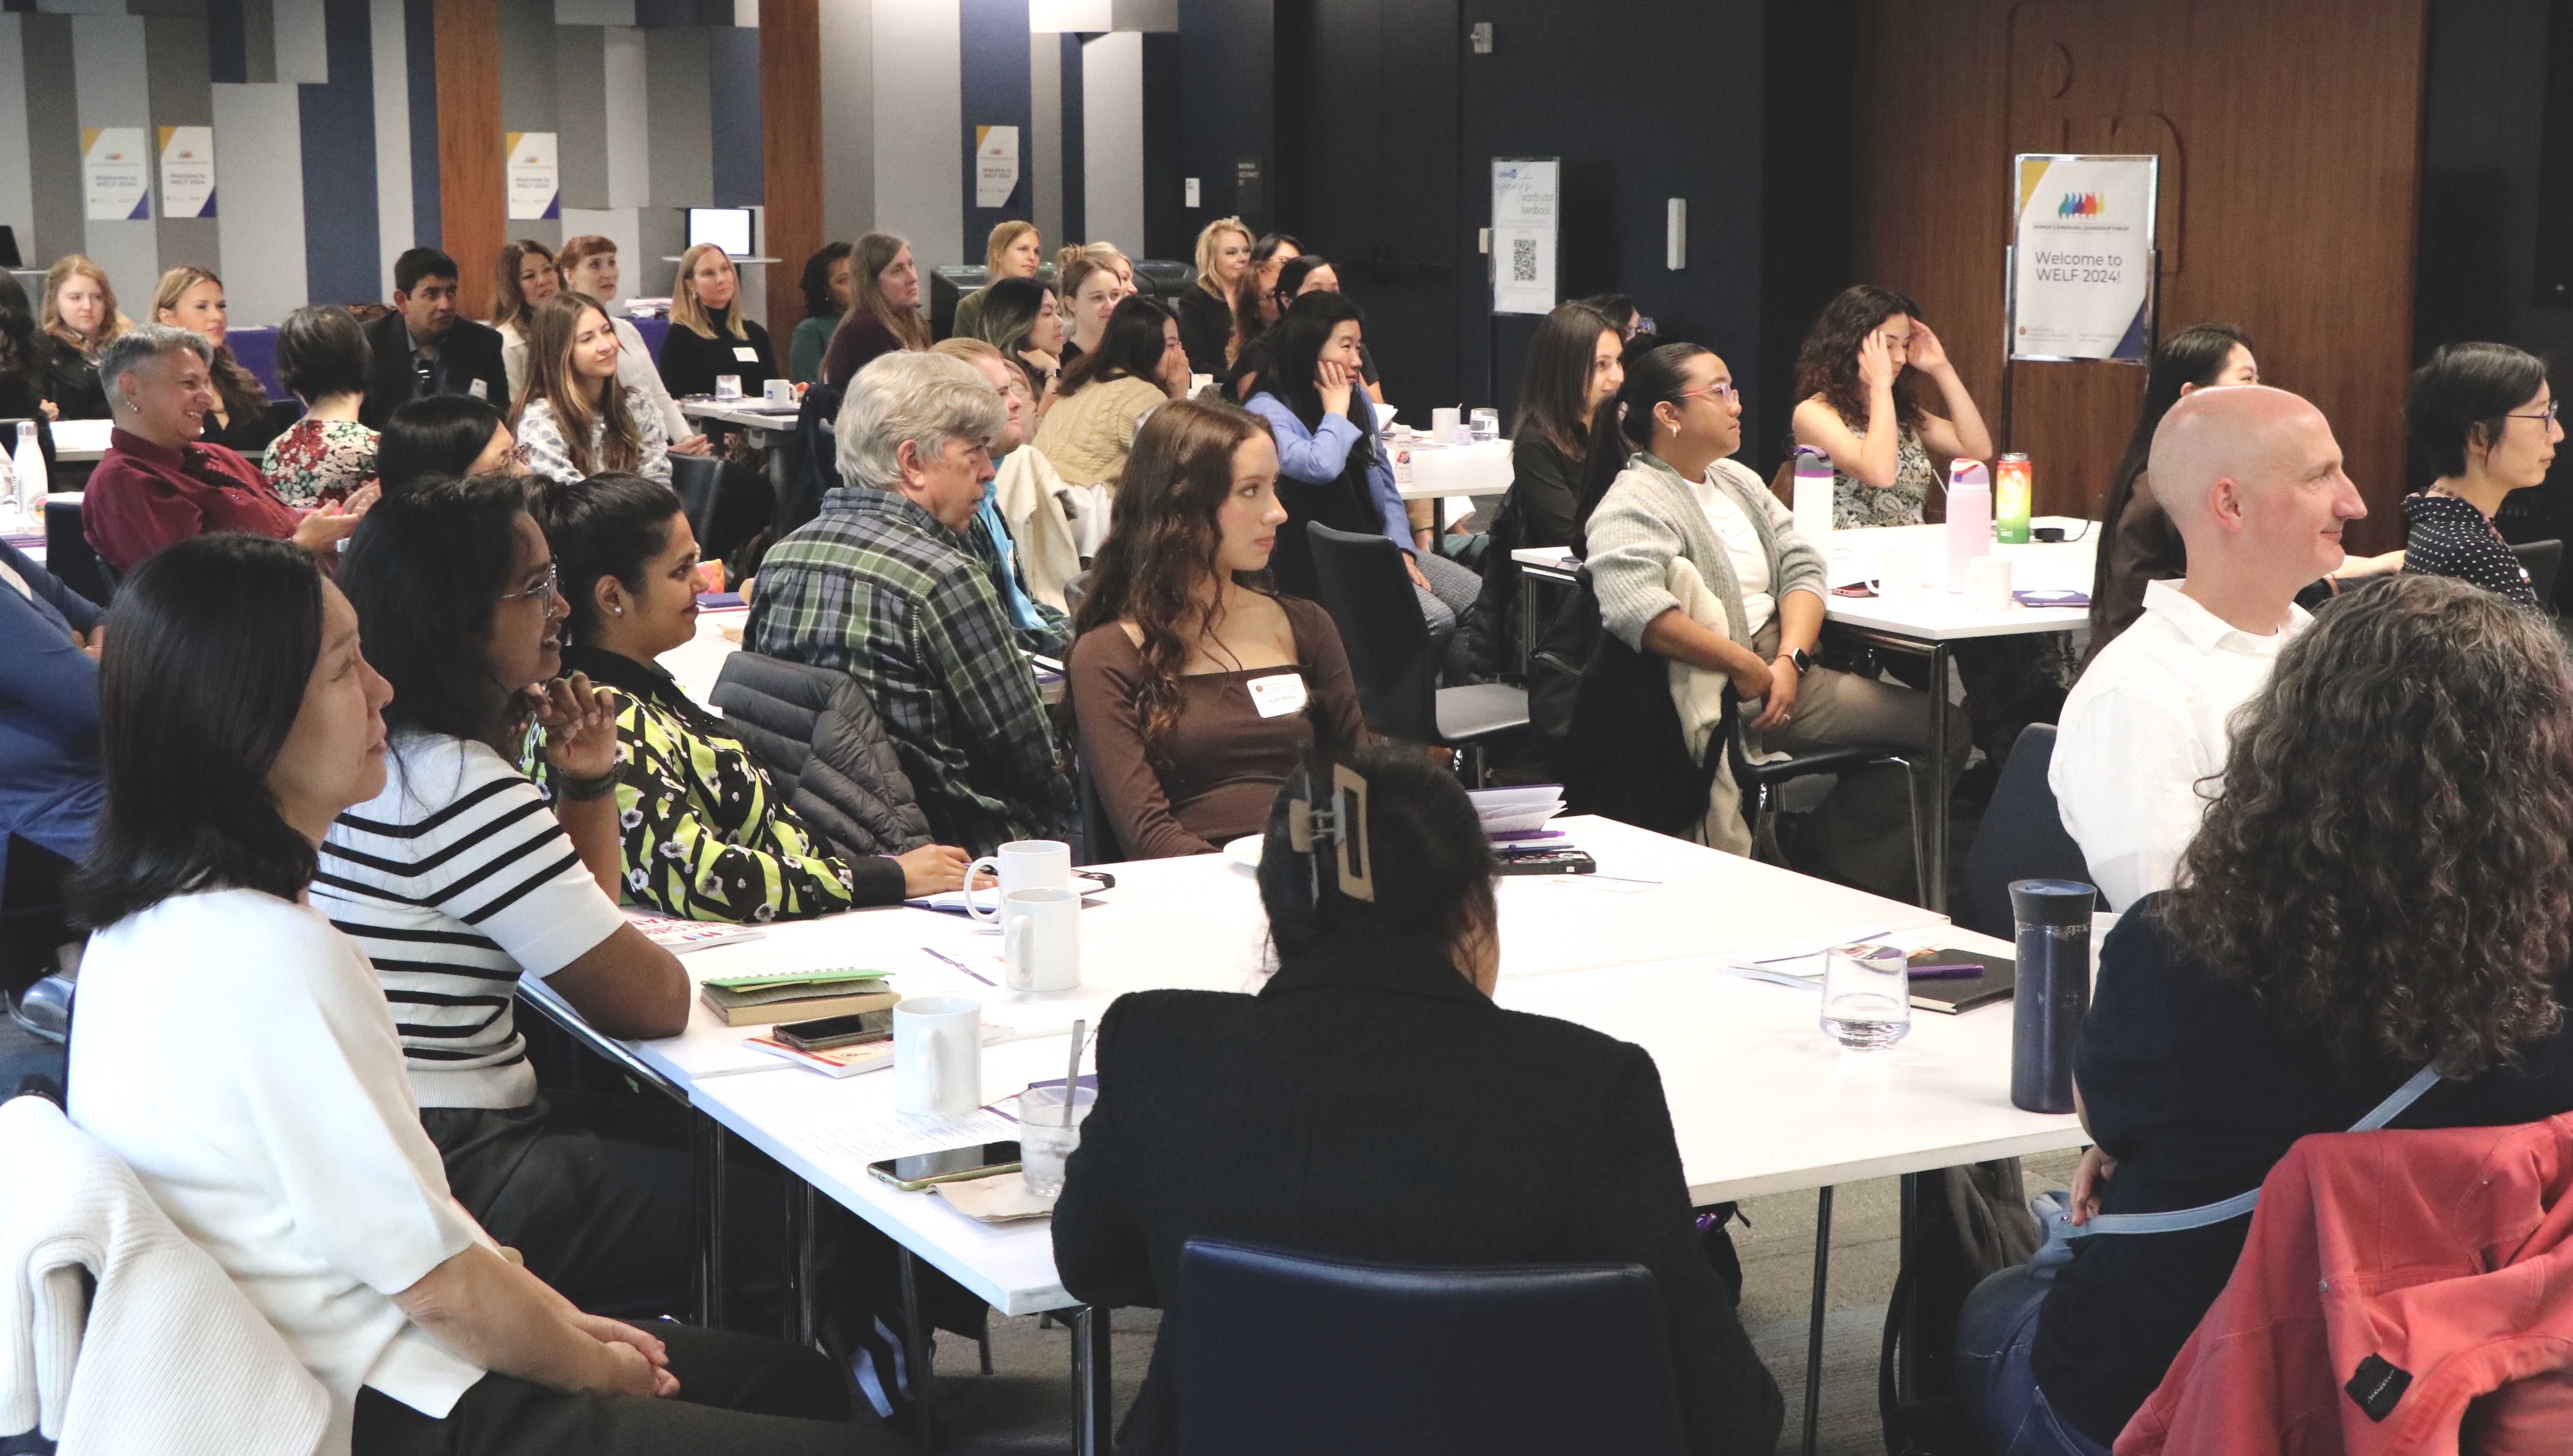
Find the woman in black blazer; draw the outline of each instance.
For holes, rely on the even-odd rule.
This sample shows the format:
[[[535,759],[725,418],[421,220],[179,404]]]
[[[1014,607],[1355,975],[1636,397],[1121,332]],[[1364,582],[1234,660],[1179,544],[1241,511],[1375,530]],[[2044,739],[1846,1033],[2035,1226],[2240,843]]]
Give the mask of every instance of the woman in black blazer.
[[[1782,1403],[1697,1235],[1658,1074],[1644,1051],[1566,1022],[1494,1007],[1498,954],[1492,859],[1472,806],[1451,776],[1410,753],[1379,749],[1343,757],[1367,780],[1372,903],[1339,894],[1326,859],[1316,897],[1311,859],[1289,847],[1286,804],[1313,775],[1291,776],[1271,816],[1259,880],[1281,966],[1257,995],[1171,991],[1135,993],[1115,1000],[1101,1026],[1097,1056],[1100,1093],[1053,1218],[1056,1259],[1067,1290],[1088,1305],[1159,1305],[1167,1311],[1151,1368],[1119,1442],[1121,1452],[1170,1453],[1180,1446],[1170,1355],[1186,1340],[1187,1310],[1173,1304],[1183,1243],[1192,1236],[1220,1236],[1331,1256],[1427,1264],[1633,1261],[1651,1270],[1660,1287],[1692,1452],[1768,1454],[1782,1425]],[[1528,1331],[1533,1371],[1546,1332]]]

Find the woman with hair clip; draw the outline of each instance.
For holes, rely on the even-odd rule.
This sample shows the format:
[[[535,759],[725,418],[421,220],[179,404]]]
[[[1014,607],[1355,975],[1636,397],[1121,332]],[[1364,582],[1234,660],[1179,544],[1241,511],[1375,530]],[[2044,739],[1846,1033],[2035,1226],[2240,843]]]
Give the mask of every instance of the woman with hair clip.
[[[988,338],[981,325],[982,312],[988,306],[990,286],[1007,280],[1036,278],[1043,268],[1042,238],[1035,224],[1022,220],[1009,220],[995,226],[987,240],[986,286],[959,300],[950,331],[950,338]]]
[[[1225,403],[1182,400],[1156,411],[1138,432],[1113,529],[1083,600],[1068,675],[1083,757],[1126,859],[1209,853],[1262,827],[1278,787],[1312,748],[1311,708],[1336,742],[1362,742],[1364,726],[1339,636],[1329,616],[1312,601],[1276,595],[1265,575],[1287,513],[1277,497],[1278,451],[1260,418]]]
[[[1742,701],[1738,728],[1750,753],[1867,744],[1926,754],[1929,728],[1923,693],[1818,665],[1811,656],[1824,619],[1825,562],[1795,530],[1791,514],[1752,470],[1731,458],[1741,445],[1740,399],[1725,361],[1698,345],[1660,345],[1631,363],[1618,398],[1628,462],[1576,528],[1586,533],[1586,559],[1604,628],[1635,651],[1725,679]],[[1917,894],[1912,827],[1935,795],[1949,792],[1970,747],[1961,714],[1955,716],[1946,765],[1926,765],[1917,787],[1902,765],[1884,764],[1846,775],[1815,815],[1810,842],[1833,877],[1893,899]],[[1729,767],[1719,766],[1699,823],[1698,841],[1739,855],[1753,850]],[[1724,754],[1724,744],[1690,744],[1692,758]],[[1606,469],[1594,443],[1593,467]]]
[[[1499,673],[1518,640],[1520,570],[1510,553],[1516,549],[1571,546],[1581,505],[1583,467],[1593,438],[1617,455],[1613,418],[1603,433],[1596,433],[1598,410],[1612,402],[1623,381],[1623,338],[1616,323],[1587,304],[1560,305],[1542,320],[1527,353],[1511,434],[1512,480],[1490,525],[1479,590],[1464,627],[1467,660],[1476,674]]]
[[[860,367],[889,352],[926,350],[931,342],[929,326],[920,313],[920,275],[908,243],[894,235],[872,232],[857,239],[851,257],[851,303],[827,349],[821,377],[832,389],[844,389]]]
[[[1063,316],[1054,288],[1034,279],[1011,279],[994,285],[976,296],[987,299],[978,321],[979,335],[1028,372],[1038,403],[1039,418],[1054,402],[1066,338]]]
[[[2551,604],[2540,601],[2526,572],[2492,522],[2510,492],[2543,484],[2564,431],[2542,359],[2504,344],[2468,343],[2441,347],[2414,374],[2405,406],[2405,418],[2436,475],[2426,489],[2403,499],[2408,541],[2402,560],[2403,571],[2456,577],[2494,592],[2540,615]]]
[[[570,609],[562,668],[621,694],[614,721],[619,745],[615,807],[622,833],[623,882],[629,899],[681,919],[754,923],[808,918],[858,907],[888,905],[961,887],[968,858],[960,849],[932,844],[900,854],[843,859],[790,809],[765,771],[724,721],[690,699],[654,660],[695,637],[698,549],[681,503],[669,487],[631,475],[610,473],[540,488],[532,510],[555,556],[560,587]],[[541,754],[528,754],[521,765],[540,788],[550,791],[559,774]]]
[[[832,335],[851,307],[853,246],[847,242],[834,242],[814,252],[806,261],[799,284],[806,314],[790,336],[788,376],[801,385],[820,380],[824,358]]]
[[[1500,954],[1491,849],[1455,777],[1407,749],[1323,749],[1292,773],[1269,812],[1258,880],[1278,967],[1256,994],[1154,991],[1118,997],[1097,1033],[1098,1095],[1053,1218],[1054,1254],[1067,1290],[1094,1307],[1160,1306],[1167,1329],[1121,1435],[1120,1450],[1159,1456],[1182,1449],[1174,1371],[1189,1316],[1179,1277],[1184,1242],[1197,1237],[1232,1239],[1325,1257],[1436,1265],[1634,1262],[1651,1273],[1664,1315],[1687,1449],[1697,1456],[1765,1456],[1777,1442],[1784,1404],[1736,1317],[1728,1291],[1697,1234],[1659,1075],[1644,1050],[1563,1021],[1495,1007]],[[1296,817],[1325,797],[1336,764],[1362,780],[1365,883],[1342,882],[1333,838],[1298,853]]]
[[[1797,362],[1797,405],[1792,416],[1795,443],[1824,450],[1835,464],[1835,527],[1840,528],[1921,523],[1929,494],[1943,483],[1940,468],[1952,458],[1990,459],[1994,445],[1975,404],[1935,334],[1919,320],[1919,306],[1898,292],[1860,284],[1845,291],[1827,306],[1805,341]],[[1937,382],[1947,414],[1925,410],[1912,391],[1916,372]]]
[[[155,322],[193,332],[206,340],[213,350],[210,376],[216,403],[205,415],[203,440],[252,457],[260,456],[300,412],[293,406],[273,406],[261,381],[237,361],[228,346],[228,312],[223,282],[207,269],[184,267],[167,271],[159,281],[154,300]]]
[[[517,440],[518,456],[530,473],[552,480],[574,481],[605,470],[633,473],[667,484],[671,474],[668,443],[643,391],[618,381],[619,340],[599,303],[582,294],[565,292],[538,308],[529,327],[529,373],[510,423]]]
[[[685,250],[677,267],[670,322],[656,363],[665,386],[676,399],[712,395],[718,375],[737,375],[744,395],[757,397],[767,379],[780,376],[765,326],[741,313],[739,276],[731,259],[718,245],[699,244]]]
[[[95,364],[98,350],[133,325],[119,310],[114,290],[104,270],[90,259],[74,253],[58,260],[47,273],[40,324],[46,354],[46,398],[60,419],[110,418],[111,414]]]
[[[501,334],[503,366],[512,400],[522,391],[526,372],[526,328],[533,310],[563,290],[553,252],[538,240],[518,239],[503,246],[495,257],[492,327]]]
[[[1123,275],[1117,270],[1112,252],[1090,244],[1060,250],[1055,285],[1068,325],[1061,361],[1067,369],[1080,358],[1098,349],[1118,308],[1128,295]]]
[[[0,419],[29,419],[35,423],[39,445],[49,470],[55,458],[50,426],[57,409],[44,397],[48,379],[38,328],[24,289],[15,276],[0,270]],[[14,450],[16,433],[12,428],[6,440],[0,440],[0,450]]]
[[[262,477],[288,504],[303,507],[352,498],[376,483],[379,432],[359,420],[371,364],[370,347],[364,330],[345,308],[325,306],[296,310],[278,331],[276,364],[284,382],[304,403],[307,411],[270,444],[262,463]]]
[[[1044,412],[1033,443],[1055,467],[1071,496],[1066,513],[1078,555],[1094,556],[1108,535],[1112,506],[1140,420],[1160,405],[1185,395],[1190,373],[1175,318],[1158,301],[1137,297],[1118,305],[1107,329],[1091,351],[1069,364],[1058,382],[1056,402]]]
[[[2281,650],[2266,687],[2237,713],[2231,754],[2174,887],[2130,906],[2107,941],[2075,1058],[2077,1107],[2092,1138],[2071,1190],[2075,1218],[2198,1209],[2255,1188],[2300,1136],[2348,1129],[2427,1065],[2441,1078],[2391,1119],[2395,1128],[2506,1126],[2573,1111],[2573,1024],[2564,1015],[2573,875],[2573,667],[2550,624],[2497,595],[2448,578],[2404,574],[2334,605]],[[1958,1389],[1968,1420],[1994,1451],[2102,1456],[2153,1391],[2236,1267],[2249,1210],[2190,1228],[2083,1236],[2051,1281],[2022,1266],[1993,1275],[1969,1298],[1958,1330]]]
[[[366,956],[308,897],[326,832],[387,784],[387,683],[360,652],[360,616],[303,551],[265,539],[212,535],[171,546],[127,581],[99,671],[108,799],[97,854],[77,884],[77,910],[95,930],[84,959],[69,1082],[73,1121],[122,1159],[169,1217],[223,1268],[319,1382],[328,1400],[320,1448],[377,1456],[432,1450],[465,1456],[717,1449],[747,1453],[851,1453],[900,1444],[850,1428],[842,1378],[818,1355],[779,1342],[655,1320],[646,1328],[590,1313],[520,1263],[455,1198],[404,1074],[401,1030]]]
[[[1240,218],[1228,217],[1209,223],[1199,236],[1196,254],[1197,281],[1175,303],[1193,371],[1220,376],[1227,371],[1234,321],[1234,297],[1251,270],[1252,237]]]
[[[620,343],[616,374],[620,385],[644,391],[674,453],[707,454],[712,447],[679,409],[661,380],[651,353],[631,319],[610,313],[609,322]],[[615,242],[597,235],[583,235],[566,240],[556,259],[562,292],[584,294],[605,310],[614,308],[622,280]],[[500,401],[506,409],[524,395],[523,375],[510,375],[510,401]]]
[[[411,399],[394,412],[377,444],[377,470],[380,483],[388,491],[428,478],[526,472],[516,453],[516,441],[498,409],[488,402],[459,394],[437,394]]]

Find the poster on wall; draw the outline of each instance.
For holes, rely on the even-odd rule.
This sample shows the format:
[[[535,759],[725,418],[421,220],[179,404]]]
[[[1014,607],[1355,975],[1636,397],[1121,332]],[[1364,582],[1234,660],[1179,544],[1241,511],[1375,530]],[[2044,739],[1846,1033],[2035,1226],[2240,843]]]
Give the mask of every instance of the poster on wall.
[[[978,126],[974,163],[976,183],[976,207],[996,210],[1007,205],[1020,180],[1020,129],[1015,126]]]
[[[506,133],[505,183],[507,196],[507,218],[511,221],[553,220],[560,217],[557,133]]]
[[[83,128],[83,161],[86,195],[86,221],[145,220],[150,218],[149,167],[144,128]]]
[[[2010,338],[2012,360],[2145,362],[2151,346],[2158,158],[2151,156],[2025,155],[2015,157],[2015,220],[2010,283]]]
[[[163,126],[159,128],[163,217],[174,219],[217,217],[213,128],[209,126]]]
[[[1546,314],[1556,306],[1559,193],[1559,161],[1555,159],[1495,159],[1491,163],[1491,196],[1490,265],[1493,314]]]

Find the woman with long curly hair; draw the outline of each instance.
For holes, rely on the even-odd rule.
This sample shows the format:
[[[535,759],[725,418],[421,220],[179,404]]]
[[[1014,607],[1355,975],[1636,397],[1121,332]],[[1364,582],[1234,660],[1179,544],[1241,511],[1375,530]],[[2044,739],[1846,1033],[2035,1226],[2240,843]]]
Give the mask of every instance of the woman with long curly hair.
[[[1791,418],[1795,442],[1827,451],[1835,466],[1835,526],[1841,528],[1920,523],[1930,490],[1941,482],[1940,467],[1953,458],[1990,459],[1995,446],[1976,406],[1937,336],[1921,320],[1919,306],[1901,293],[1860,284],[1845,291],[1826,307],[1803,344],[1796,369],[1798,403]],[[1926,376],[1940,387],[1945,415],[1924,408],[1915,395],[1915,376]]]
[[[1316,603],[1276,595],[1266,571],[1286,512],[1277,495],[1280,456],[1267,425],[1248,411],[1218,402],[1180,400],[1153,411],[1136,435],[1112,531],[1080,607],[1069,675],[1083,758],[1127,857],[1150,858],[1210,852],[1232,839],[1260,832],[1276,792],[1313,744],[1308,698],[1342,744],[1360,742],[1363,723],[1342,645],[1330,619]]]
[[[2077,1102],[2095,1139],[2072,1188],[2077,1217],[2200,1208],[2255,1188],[2300,1135],[2345,1130],[2426,1065],[2443,1077],[2393,1121],[2397,1127],[2507,1126],[2573,1110],[2573,1043],[2562,1014],[2573,886],[2573,666],[2551,625],[2497,595],[2452,579],[2407,574],[2328,606],[2279,656],[2269,684],[2237,717],[2229,760],[2171,890],[2140,900],[2109,939],[2076,1059]],[[2150,1393],[2229,1277],[2249,1228],[2246,1214],[2182,1231],[2088,1236],[2050,1284],[2021,1269],[2002,1272],[1977,1291],[1961,1323],[1962,1395],[1992,1448],[2103,1453]],[[2030,1445],[2032,1425],[2064,1438]]]

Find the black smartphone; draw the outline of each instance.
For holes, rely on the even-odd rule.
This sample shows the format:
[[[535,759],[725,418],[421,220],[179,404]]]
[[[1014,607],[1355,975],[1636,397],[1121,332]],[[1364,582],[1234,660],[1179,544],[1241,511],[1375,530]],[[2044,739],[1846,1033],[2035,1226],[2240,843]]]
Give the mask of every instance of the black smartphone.
[[[1588,875],[1597,871],[1596,861],[1584,852],[1568,849],[1525,854],[1503,854],[1498,857],[1498,873],[1505,875]]]
[[[853,1015],[777,1025],[772,1032],[777,1041],[799,1050],[816,1051],[889,1038],[892,1034],[892,1011],[888,1008]]]
[[[1019,1170],[1021,1163],[1020,1143],[1014,1140],[965,1146],[869,1163],[869,1173],[902,1189],[917,1191],[939,1182],[970,1180]]]

